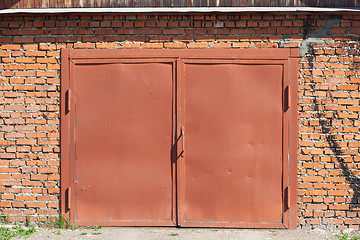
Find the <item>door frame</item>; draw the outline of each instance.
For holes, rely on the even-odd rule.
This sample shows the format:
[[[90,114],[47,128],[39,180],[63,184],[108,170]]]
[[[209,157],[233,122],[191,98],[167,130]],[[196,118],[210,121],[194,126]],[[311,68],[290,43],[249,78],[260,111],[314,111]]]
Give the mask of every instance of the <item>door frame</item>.
[[[171,93],[172,97],[171,102],[172,108],[171,119],[172,117],[171,146],[175,146],[175,113],[176,68],[175,60],[170,58],[149,58],[123,59],[89,58],[85,58],[69,59],[70,70],[67,74],[69,80],[61,86],[67,89],[63,98],[65,100],[63,112],[67,121],[62,126],[69,135],[67,137],[67,143],[63,144],[68,148],[67,160],[64,164],[64,171],[62,167],[62,173],[66,176],[61,180],[68,180],[67,187],[63,195],[65,199],[61,201],[65,204],[62,209],[66,211],[64,215],[73,223],[76,225],[85,226],[93,225],[112,226],[177,226],[176,199],[176,165],[175,167],[176,161],[171,161],[169,170],[171,171],[171,200],[171,218],[168,220],[114,220],[110,221],[104,220],[97,220],[95,219],[90,221],[77,219],[75,211],[69,211],[76,208],[76,181],[75,177],[76,173],[75,148],[76,143],[75,130],[75,116],[76,104],[75,71],[76,66],[86,65],[90,64],[122,63],[126,64],[131,63],[139,64],[144,63],[163,63],[172,65]],[[171,155],[176,154],[175,150],[171,148]],[[168,159],[174,159],[174,156]]]
[[[288,199],[287,193],[289,173],[290,172],[284,170],[289,168],[289,162],[284,160],[288,158],[288,140],[287,136],[289,121],[288,106],[282,106],[282,147],[282,195],[282,204],[283,208],[282,215],[282,223],[277,223],[257,222],[253,223],[245,222],[227,222],[205,221],[201,222],[201,220],[190,221],[185,218],[186,212],[185,205],[186,203],[185,198],[186,180],[185,182],[186,148],[186,137],[184,139],[185,143],[183,148],[185,152],[182,156],[183,158],[178,161],[178,186],[178,202],[179,226],[188,227],[217,227],[240,228],[289,228]],[[282,66],[283,79],[281,83],[282,87],[282,97],[284,98],[285,89],[289,86],[288,76],[288,62],[280,59],[255,59],[223,59],[219,58],[213,59],[195,59],[183,58],[180,67],[184,67],[185,63],[196,64],[202,64],[206,63],[215,64],[225,64],[229,63],[243,65],[273,65]],[[186,116],[185,103],[186,99],[185,94],[186,90],[185,83],[185,76],[181,75],[185,72],[181,68],[178,78],[178,113],[178,129],[182,128],[186,135],[186,131],[185,116]]]
[[[175,67],[175,78],[177,83],[176,92],[174,93],[176,114],[174,123],[175,138],[178,142],[174,146],[175,153],[180,160],[171,160],[175,169],[174,184],[178,189],[174,194],[173,220],[177,225],[186,226],[193,226],[195,225],[181,223],[182,215],[182,202],[180,195],[183,186],[177,177],[181,175],[181,171],[186,154],[181,153],[183,137],[180,132],[184,122],[184,105],[175,99],[184,99],[184,88],[181,74],[184,63],[194,61],[226,61],[250,64],[262,63],[267,64],[278,64],[283,65],[283,98],[286,109],[283,113],[283,170],[283,199],[284,211],[283,224],[265,224],[267,223],[232,225],[223,225],[195,224],[199,227],[230,227],[253,228],[286,228],[295,229],[297,225],[297,168],[298,124],[297,101],[298,61],[299,53],[298,49],[190,49],[75,49],[61,49],[61,176],[61,214],[72,222],[75,222],[74,214],[75,202],[73,182],[74,170],[71,166],[72,158],[70,153],[74,151],[74,134],[69,113],[73,108],[69,89],[73,89],[73,83],[71,77],[75,64],[82,62],[90,62],[98,63],[115,62],[159,59],[159,61],[173,62]]]

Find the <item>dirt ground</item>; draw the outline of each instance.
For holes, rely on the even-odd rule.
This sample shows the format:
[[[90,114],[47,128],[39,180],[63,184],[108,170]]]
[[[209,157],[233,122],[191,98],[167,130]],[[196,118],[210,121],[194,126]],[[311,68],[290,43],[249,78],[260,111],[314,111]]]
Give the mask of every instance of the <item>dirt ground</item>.
[[[321,230],[246,230],[224,229],[187,228],[180,228],[138,227],[103,227],[100,229],[92,229],[82,228],[73,230],[63,229],[59,230],[55,228],[51,229],[41,228],[36,228],[37,232],[29,236],[27,239],[32,240],[69,240],[80,239],[123,240],[135,240],[139,239],[144,240],[179,240],[177,239],[186,240],[232,240],[236,239],[255,240],[277,240],[281,239],[292,240],[337,240],[346,233],[342,233],[338,232]],[[349,234],[354,235],[355,231]],[[14,239],[24,239],[22,238],[11,238]],[[344,239],[351,239],[350,237]]]

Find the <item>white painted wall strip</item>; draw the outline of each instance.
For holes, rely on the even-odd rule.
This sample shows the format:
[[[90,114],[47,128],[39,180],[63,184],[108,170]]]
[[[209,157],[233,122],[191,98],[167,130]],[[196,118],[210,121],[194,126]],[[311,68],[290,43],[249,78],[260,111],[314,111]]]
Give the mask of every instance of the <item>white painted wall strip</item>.
[[[150,7],[146,8],[55,8],[33,9],[4,9],[0,10],[0,14],[30,13],[40,14],[49,13],[115,13],[217,13],[228,13],[251,12],[352,12],[356,13],[360,12],[360,8],[331,8],[309,7],[180,7],[172,8],[158,7],[156,8]]]

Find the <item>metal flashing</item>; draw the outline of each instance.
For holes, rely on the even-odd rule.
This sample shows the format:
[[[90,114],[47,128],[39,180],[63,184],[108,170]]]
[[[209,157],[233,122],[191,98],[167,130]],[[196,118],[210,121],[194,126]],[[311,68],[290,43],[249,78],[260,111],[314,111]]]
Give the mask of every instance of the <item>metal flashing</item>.
[[[123,8],[53,8],[31,9],[4,9],[0,10],[0,15],[7,14],[50,14],[73,13],[230,13],[253,12],[284,12],[288,13],[313,12],[319,13],[320,12],[351,12],[355,13],[360,12],[360,8],[334,8],[312,7],[176,7],[172,8],[166,7],[147,7],[131,8],[125,7]]]

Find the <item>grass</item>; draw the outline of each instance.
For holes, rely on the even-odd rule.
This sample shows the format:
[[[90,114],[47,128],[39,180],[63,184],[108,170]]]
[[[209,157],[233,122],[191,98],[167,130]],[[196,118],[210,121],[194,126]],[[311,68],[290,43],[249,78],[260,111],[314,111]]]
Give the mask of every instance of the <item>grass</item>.
[[[30,222],[30,217],[28,216],[26,216],[26,223],[25,224],[28,228],[30,226],[31,220]]]
[[[72,224],[71,223],[67,218],[64,218],[60,213],[58,220],[56,224],[57,226],[57,228],[62,229],[69,229],[74,230],[79,228],[79,226],[75,226]]]
[[[19,226],[15,226],[11,228],[1,227],[0,228],[0,240],[8,240],[14,237],[25,237],[30,235],[36,232],[36,228],[32,227],[28,229],[24,229],[23,227]]]
[[[58,219],[55,225],[58,229],[57,234],[60,235],[61,235],[61,233],[60,229],[69,229],[73,230],[81,228],[79,226],[75,226],[66,218],[65,218],[60,214]],[[85,229],[98,230],[102,229],[102,226],[86,226]],[[92,235],[99,235],[102,233],[97,232],[93,232]],[[86,231],[79,234],[82,235],[87,235]]]
[[[174,233],[170,233],[172,234],[168,234],[168,236],[178,236],[180,234]]]
[[[26,229],[22,227],[17,225],[18,226],[8,227],[0,227],[0,240],[8,240],[14,237],[25,237],[31,235],[31,234],[36,232],[36,229],[33,227]],[[9,224],[10,222],[9,217],[7,216],[0,215],[0,223],[5,224]],[[27,217],[26,220],[26,224],[29,228],[30,224],[30,218]]]
[[[26,216],[25,223],[26,229],[18,225],[11,227],[0,227],[0,240],[9,240],[14,237],[25,237],[30,235],[36,232],[36,229],[32,226],[30,226],[31,222],[30,216]],[[80,228],[79,226],[74,226],[68,219],[64,217],[60,214],[56,221],[52,219],[48,222],[39,223],[39,227],[57,228],[57,231],[52,232],[55,234],[61,235],[61,229],[69,229],[74,230]],[[102,226],[87,226],[82,229],[88,229],[95,230],[90,234],[95,235],[99,235],[102,233],[96,231],[102,229]],[[0,223],[6,224],[10,223],[8,216],[0,215]],[[83,232],[79,235],[87,235],[88,233]]]
[[[65,229],[66,225],[65,223],[66,223],[65,219],[60,213],[57,223],[57,227],[60,229]]]
[[[57,234],[60,235],[61,235],[61,229],[69,229],[74,230],[79,228],[78,226],[74,226],[68,219],[64,217],[60,214],[59,217],[55,223],[53,222],[51,222],[50,226],[57,227],[58,229]]]
[[[351,236],[351,235],[347,233],[342,233],[344,234],[339,234],[335,236],[336,238],[336,240],[360,240],[360,237],[358,236]]]
[[[9,220],[9,216],[0,215],[0,223],[5,223],[6,224],[10,222]]]
[[[86,226],[86,229],[89,229],[98,230],[102,228],[102,226]]]

